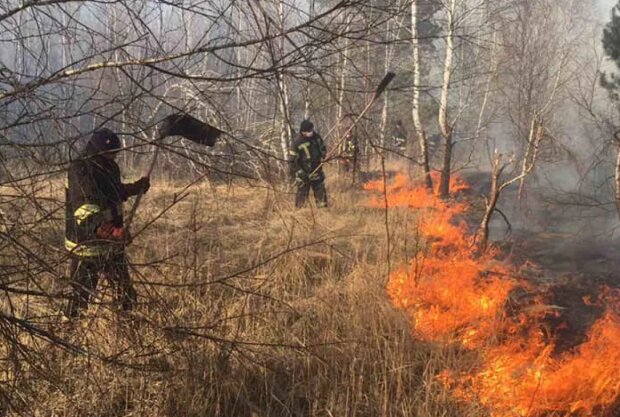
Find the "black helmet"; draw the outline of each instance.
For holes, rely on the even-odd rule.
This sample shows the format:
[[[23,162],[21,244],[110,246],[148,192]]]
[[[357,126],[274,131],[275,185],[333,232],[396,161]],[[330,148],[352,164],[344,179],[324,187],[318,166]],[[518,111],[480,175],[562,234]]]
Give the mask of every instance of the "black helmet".
[[[314,127],[312,122],[309,120],[303,120],[301,123],[300,128],[300,132],[312,132]]]
[[[97,151],[101,152],[112,151],[116,151],[120,149],[121,145],[119,137],[113,132],[107,128],[102,128],[93,132],[88,144]]]

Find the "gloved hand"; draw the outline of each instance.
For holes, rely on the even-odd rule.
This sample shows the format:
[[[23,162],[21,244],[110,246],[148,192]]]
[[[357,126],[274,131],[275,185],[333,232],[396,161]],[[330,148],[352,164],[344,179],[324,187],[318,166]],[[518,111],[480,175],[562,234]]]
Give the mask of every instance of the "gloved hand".
[[[98,238],[106,240],[121,241],[125,242],[129,240],[129,235],[124,227],[116,227],[110,223],[105,223],[97,227],[96,234]]]
[[[145,193],[149,190],[150,186],[150,177],[143,177],[137,181],[133,183],[127,184],[125,185],[125,189],[126,193],[130,196],[137,195],[141,193]]]
[[[145,193],[149,190],[150,186],[150,178],[148,177],[143,177],[134,183],[136,187],[141,193]]]
[[[303,185],[305,183],[309,180],[308,175],[305,171],[301,170],[298,170],[295,174],[294,180],[294,184],[297,186]]]

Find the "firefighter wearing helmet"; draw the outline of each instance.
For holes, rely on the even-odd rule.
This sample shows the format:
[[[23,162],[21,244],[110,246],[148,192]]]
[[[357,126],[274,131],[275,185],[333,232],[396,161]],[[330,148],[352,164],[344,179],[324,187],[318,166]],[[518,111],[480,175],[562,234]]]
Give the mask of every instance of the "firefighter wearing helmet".
[[[100,273],[106,275],[116,290],[117,299],[123,310],[130,310],[137,297],[129,276],[125,247],[128,239],[123,220],[123,202],[130,197],[148,191],[150,184],[149,178],[144,177],[134,183],[122,184],[120,170],[114,159],[120,149],[120,141],[117,135],[108,129],[104,128],[94,132],[79,158],[70,162],[66,187],[66,224],[65,247],[69,253],[71,262],[70,266],[72,291],[65,310],[65,316],[71,318],[79,317],[82,311],[86,309],[96,289]]]
[[[327,207],[327,194],[325,186],[325,176],[322,169],[323,161],[326,155],[326,148],[322,138],[314,129],[313,123],[309,120],[303,120],[300,126],[300,132],[296,138],[290,151],[291,159],[291,174],[294,180],[297,190],[295,202],[296,207],[303,207],[306,203],[311,187],[313,191],[317,207]]]

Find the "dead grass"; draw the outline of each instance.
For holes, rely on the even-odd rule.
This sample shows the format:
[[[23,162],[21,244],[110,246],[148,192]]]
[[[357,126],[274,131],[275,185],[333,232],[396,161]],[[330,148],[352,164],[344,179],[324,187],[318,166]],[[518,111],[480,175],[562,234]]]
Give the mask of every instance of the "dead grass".
[[[129,251],[140,304],[133,318],[120,317],[111,307],[104,282],[101,303],[90,308],[87,318],[72,326],[59,324],[55,320],[37,321],[36,315],[56,315],[60,301],[12,296],[13,305],[31,304],[37,309],[16,308],[22,314],[87,353],[76,354],[20,331],[21,348],[4,346],[0,367],[8,396],[12,403],[10,415],[85,416],[462,416],[434,376],[457,358],[454,352],[414,341],[408,320],[391,306],[384,290],[388,270],[415,253],[420,244],[409,234],[412,213],[393,211],[390,216],[391,266],[388,259],[384,212],[363,207],[364,194],[329,176],[328,189],[332,205],[328,210],[293,209],[294,194],[262,184],[215,185],[203,182],[182,192],[186,183],[156,183],[150,191],[133,230],[138,236]],[[46,231],[41,244],[52,248],[62,235],[60,217],[36,225]],[[43,273],[29,277],[47,290],[62,288],[66,283]],[[43,254],[62,276],[64,259],[50,248]],[[155,218],[154,222],[140,234],[140,228]]]

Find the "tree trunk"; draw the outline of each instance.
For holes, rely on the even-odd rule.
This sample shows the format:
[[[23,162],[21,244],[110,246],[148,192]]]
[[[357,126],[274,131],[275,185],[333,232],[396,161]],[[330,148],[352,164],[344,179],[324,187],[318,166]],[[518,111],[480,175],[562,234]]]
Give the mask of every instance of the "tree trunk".
[[[489,194],[485,202],[485,211],[478,234],[478,246],[481,252],[483,252],[487,249],[489,234],[489,226],[492,215],[497,205],[501,190],[498,186],[499,177],[501,173],[500,165],[501,161],[501,154],[498,154],[496,149],[494,159],[492,165],[491,186]]]
[[[292,146],[292,137],[291,133],[292,125],[290,115],[290,111],[288,87],[283,73],[279,69],[276,73],[276,77],[280,98],[279,102],[282,121],[280,140],[284,159],[288,159],[290,147]],[[284,34],[284,2],[280,0],[278,9],[279,17],[280,33]],[[280,37],[278,54],[284,57],[284,36]]]
[[[615,195],[616,205],[619,217],[620,217],[620,143],[618,143],[617,147],[618,149],[615,170]]]
[[[387,128],[389,113],[389,95],[387,91],[383,95],[383,105],[381,117],[380,128],[380,145],[382,149],[386,149],[387,143],[386,136],[387,138]]]
[[[485,113],[491,92],[491,84],[497,75],[499,64],[495,54],[497,46],[497,31],[493,23],[493,33],[491,39],[490,63],[490,72],[487,79],[480,109],[474,137],[474,143],[477,143],[482,131]]]
[[[310,80],[307,80],[305,86],[304,109],[304,119],[308,119],[310,117],[311,97],[310,93],[311,91],[311,84]],[[311,0],[309,6],[309,17],[312,21],[316,16],[316,7],[315,0]]]
[[[279,71],[276,76],[279,94],[279,101],[280,113],[282,118],[281,122],[282,124],[280,138],[284,158],[287,158],[290,147],[292,144],[290,115],[289,110],[289,102],[288,89],[283,74]]]
[[[441,173],[439,192],[441,198],[448,198],[450,189],[451,163],[453,143],[452,142],[453,127],[448,120],[448,103],[452,71],[452,64],[454,49],[454,31],[456,7],[456,0],[450,0],[450,6],[448,12],[448,32],[446,38],[446,53],[444,63],[443,79],[441,93],[440,105],[438,117],[440,130],[444,140],[443,151],[443,163]]]
[[[432,190],[433,186],[430,168],[426,133],[421,120],[419,110],[420,93],[419,89],[421,76],[420,72],[419,57],[418,24],[417,4],[419,0],[413,0],[411,7],[411,22],[412,42],[413,64],[413,73],[414,79],[412,103],[412,114],[415,131],[418,141],[420,153],[419,158],[419,163],[422,167],[425,178],[425,184],[428,189]]]
[[[444,135],[443,152],[443,161],[440,179],[439,194],[442,199],[446,199],[449,198],[450,189],[451,169],[451,165],[452,151],[453,145],[451,131],[446,135]]]
[[[381,147],[385,150],[387,143],[387,130],[389,115],[389,96],[388,91],[385,91],[383,95],[383,106],[380,127],[380,135]],[[392,19],[389,19],[386,24],[387,27],[386,32],[386,41],[384,53],[385,54],[384,61],[384,74],[389,71],[391,64],[392,49],[391,45],[392,41]]]
[[[534,166],[537,158],[539,145],[544,135],[544,128],[542,123],[535,116],[531,123],[527,147],[523,160],[521,174],[517,196],[517,200],[521,202],[525,188],[525,181],[528,173],[530,173]]]
[[[388,121],[389,111],[389,95],[387,90],[383,94],[383,105],[381,117],[380,128],[380,144],[382,149],[385,149],[387,144],[386,138],[387,134],[386,135]],[[388,50],[390,46],[386,45],[385,62],[385,74],[389,69],[389,54]]]
[[[341,138],[341,124],[344,113],[344,104],[345,96],[346,80],[349,48],[349,39],[345,37],[343,50],[342,55],[342,60],[340,72],[339,89],[336,118],[337,130],[337,138]],[[348,32],[350,28],[350,21],[348,16],[346,22],[346,27],[345,31]]]

